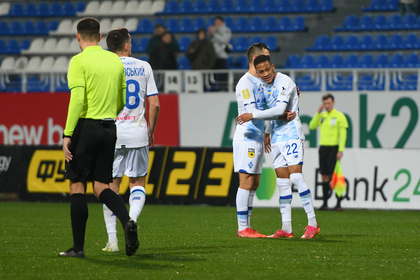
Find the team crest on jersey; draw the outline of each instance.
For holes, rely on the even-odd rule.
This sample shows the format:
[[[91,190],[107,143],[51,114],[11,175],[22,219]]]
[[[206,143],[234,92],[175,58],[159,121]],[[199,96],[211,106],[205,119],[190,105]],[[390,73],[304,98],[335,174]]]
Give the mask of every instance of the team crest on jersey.
[[[252,158],[255,156],[255,149],[253,148],[248,148],[248,155],[251,159]]]
[[[249,99],[250,98],[250,94],[248,89],[244,89],[243,91],[242,89],[242,94],[244,99]]]

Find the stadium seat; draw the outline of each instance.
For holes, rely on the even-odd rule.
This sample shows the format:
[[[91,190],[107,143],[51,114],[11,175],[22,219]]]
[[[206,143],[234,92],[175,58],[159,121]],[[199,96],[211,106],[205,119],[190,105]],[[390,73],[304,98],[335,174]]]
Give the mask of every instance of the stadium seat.
[[[9,54],[18,54],[20,53],[20,49],[18,40],[16,39],[10,39],[6,44],[6,53]]]
[[[60,56],[58,57],[57,57],[52,68],[53,71],[58,72],[67,72],[69,64],[69,59],[65,56]]]
[[[178,24],[178,20],[175,18],[168,18],[165,23],[166,28],[170,31],[168,32],[177,33],[179,32]]]
[[[137,51],[140,52],[145,52],[150,40],[150,38],[148,37],[143,37],[139,40],[138,41],[136,45],[137,47]]]
[[[364,54],[359,58],[358,62],[357,67],[362,68],[371,68],[373,65],[373,58],[372,54],[368,53],[369,54]]]
[[[350,54],[346,56],[343,63],[343,68],[356,68],[358,63],[358,58],[356,54]]]
[[[0,3],[0,17],[6,15],[10,14],[9,13],[11,4],[8,2],[2,2],[4,3]]]
[[[193,12],[193,5],[191,0],[182,0],[179,4],[178,9],[179,7],[179,13],[184,14],[192,14]]]
[[[367,15],[365,14],[359,18],[358,25],[358,30],[363,31],[369,31],[373,29],[372,21],[372,17],[371,15]]]
[[[388,41],[386,47],[386,49],[391,50],[401,49],[402,47],[402,35],[399,33],[398,33],[391,35],[391,36]]]
[[[56,48],[53,52],[54,53],[67,53],[71,42],[70,38],[60,38],[57,43]]]
[[[162,13],[164,9],[165,5],[165,1],[163,0],[156,0],[152,2],[152,5],[150,10],[151,14],[155,14]],[[140,5],[141,7],[141,4]]]
[[[125,24],[125,26],[130,33],[135,32],[137,30],[138,22],[139,22],[137,18],[131,18],[127,19],[127,20]]]
[[[29,60],[29,61],[25,70],[30,72],[34,72],[38,71],[41,65],[41,57],[37,56],[32,56]]]
[[[233,8],[233,0],[221,0],[219,5],[221,13],[233,13],[236,11]]]
[[[43,38],[37,38],[32,41],[30,46],[28,50],[24,52],[31,53],[40,53],[42,50],[45,42]]]
[[[36,7],[34,3],[33,2],[29,2],[24,5],[22,9],[22,16],[29,17],[37,16],[36,15]]]
[[[378,30],[386,30],[388,29],[387,20],[386,16],[382,14],[381,15],[377,15],[373,20],[372,25],[373,28],[371,29]]]
[[[328,35],[323,34],[325,35],[320,35],[316,38],[314,43],[312,47],[309,47],[305,49],[308,51],[321,51],[328,50],[329,39]]]
[[[48,56],[44,58],[43,58],[40,66],[39,71],[44,72],[50,72],[54,65],[55,59],[53,56]]]
[[[76,13],[76,14],[84,12],[86,8],[86,2],[84,1],[80,1],[76,3],[75,2],[74,9]]]
[[[232,65],[233,69],[248,69],[249,67],[249,63],[247,58],[246,55],[242,55],[238,56],[233,60]]]
[[[170,15],[177,14],[179,10],[178,9],[178,2],[175,0],[170,0],[166,2],[164,9],[162,13],[163,14]]]
[[[21,25],[20,21],[16,20],[10,23],[8,27],[8,34],[11,35],[21,35],[22,33],[21,29]]]
[[[178,32],[186,33],[195,32],[195,30],[193,30],[193,27],[191,18],[187,17],[184,17],[180,19],[178,23]]]
[[[390,30],[397,30],[402,29],[401,26],[401,15],[399,14],[392,14],[394,15],[390,15],[387,22],[387,29]]]
[[[407,14],[402,18],[401,23],[401,27],[402,29],[406,29],[410,30],[411,29],[415,29],[417,28],[416,23],[416,16],[412,13],[408,14]]]
[[[249,31],[248,26],[248,21],[247,17],[241,16],[236,19],[236,20],[233,27],[232,32],[247,32]]]
[[[420,65],[419,56],[417,52],[414,52],[409,54],[405,56],[403,67],[420,67]]]
[[[274,35],[269,35],[264,38],[263,43],[265,43],[271,51],[275,51],[279,50],[279,48],[277,42],[277,37]]]
[[[119,16],[123,15],[125,11],[126,5],[125,1],[121,0],[117,0],[119,1],[114,2],[112,7],[111,12],[113,15],[117,15]]]
[[[388,55],[386,54],[378,54],[375,58],[372,66],[375,68],[386,68],[388,64]]]
[[[263,41],[261,36],[259,35],[254,35],[256,36],[252,36],[248,41],[248,46],[249,46],[255,43],[262,43]]]
[[[279,12],[284,13],[291,12],[292,10],[289,0],[279,0],[277,6],[278,13]],[[273,11],[272,10],[274,6],[273,5],[269,11]],[[270,3],[269,1],[268,3]],[[269,8],[268,6],[267,8]]]
[[[33,22],[29,20],[24,22],[23,23],[21,29],[21,34],[24,35],[34,35],[35,33],[35,27]]]
[[[59,2],[52,2],[48,7],[48,16],[51,16],[56,17],[61,16],[61,6]]]
[[[361,76],[359,80],[358,81],[358,90],[373,90],[374,88],[373,82],[374,84],[373,76],[370,74],[366,74],[362,76]]]
[[[0,34],[3,35],[7,35],[8,33],[8,23],[5,21],[0,21]]]
[[[295,12],[305,12],[304,8],[303,10],[304,5],[304,1],[302,0],[291,0],[290,5],[290,11]]]
[[[126,27],[125,20],[122,18],[115,18],[112,22],[110,27],[110,31],[111,30],[122,27]],[[102,27],[101,28],[102,30]]]
[[[196,17],[198,18],[194,18],[192,22],[192,31],[195,32],[199,30],[201,28],[205,28],[206,26],[204,19],[201,17]]]
[[[181,70],[191,70],[191,68],[188,58],[186,56],[182,55],[183,56],[180,56],[177,60],[178,69]]]
[[[264,9],[263,4],[261,0],[250,0],[248,4],[248,10],[250,13],[257,14],[264,12]],[[274,8],[275,6],[273,5],[272,7]]]
[[[358,39],[357,35],[353,34],[349,35],[345,38],[343,43],[341,47],[342,50],[351,51],[359,50],[358,49]]]
[[[396,53],[392,55],[389,60],[388,67],[395,68],[404,67],[404,61],[403,54],[401,53]]]
[[[359,42],[357,48],[359,50],[370,50],[374,47],[372,45],[373,43],[373,39],[371,34],[365,34],[360,37]]]
[[[52,31],[51,34],[69,34],[73,31],[72,28],[73,24],[72,20],[68,19],[61,20],[56,31]]]
[[[318,0],[306,0],[303,7],[303,11],[308,12],[317,12],[319,11],[319,7]]]
[[[344,40],[342,35],[338,34],[336,35],[334,35],[330,40],[328,47],[329,50],[334,51],[341,50],[342,48],[343,42]]]
[[[314,68],[315,64],[315,60],[313,55],[311,54],[304,54],[300,60],[299,64],[299,68]]]
[[[62,4],[60,10],[60,14],[63,16],[74,16],[76,15],[76,11],[72,2],[66,2]]]
[[[45,42],[45,43],[42,50],[43,53],[53,53],[57,51],[57,39],[55,38],[48,38]]]
[[[254,16],[249,20],[248,29],[251,32],[260,32],[264,31],[262,23],[262,18],[259,16]]]
[[[319,11],[322,12],[330,12],[334,11],[333,0],[320,0],[319,7]]]
[[[233,44],[233,51],[239,52],[243,52],[247,50],[249,46],[248,43],[248,38],[245,36],[240,36],[238,37],[237,37]]]
[[[100,4],[99,9],[96,11],[95,12],[96,15],[109,15],[113,14],[112,7],[113,9],[113,2],[110,0],[106,0],[108,1],[101,1]]]
[[[207,12],[206,3],[206,1],[202,0],[197,0],[193,2],[192,7],[192,13],[197,14],[203,14]]]
[[[79,53],[80,51],[80,47],[78,42],[76,38],[73,38],[71,41],[70,46],[68,48],[68,53],[74,54],[75,53]]]
[[[154,28],[154,26],[152,26],[152,24],[149,18],[144,18],[139,21],[136,31],[138,33],[152,33]]]
[[[59,21],[57,20],[50,20],[47,25],[47,29],[48,33],[51,31],[56,31],[58,29]]]
[[[18,17],[22,16],[23,4],[18,2],[19,3],[15,3],[12,5],[11,6],[9,10],[8,16],[14,17]]]
[[[231,29],[231,31],[234,25],[234,21],[233,17],[229,16],[225,16],[227,17],[224,17],[224,21],[227,27]]]
[[[367,7],[362,7],[362,11],[382,11],[384,9],[385,1],[386,0],[371,0],[369,6]]]
[[[329,61],[328,55],[324,54],[320,54],[322,55],[317,56],[314,63],[315,68],[328,68],[329,63],[328,59]]]
[[[276,18],[273,16],[268,16],[266,17],[265,17],[263,22],[262,25],[262,31],[269,32],[273,32],[277,30],[276,27]]]
[[[42,20],[40,20],[35,24],[33,34],[40,35],[47,35],[49,31],[46,21]]]
[[[319,91],[320,89],[321,84],[320,82],[321,76],[317,77],[309,74],[305,74],[307,75],[303,75],[301,78],[297,78],[296,81],[297,86],[302,90],[309,91]]]
[[[136,0],[131,0],[126,3],[125,8],[124,14],[137,14],[137,13],[139,10],[139,6],[140,2]],[[150,9],[151,5],[151,1],[147,1],[149,4],[148,8]],[[144,2],[146,1],[141,1]]]
[[[206,11],[209,13],[214,13],[212,14],[218,13],[220,12],[220,8],[218,0],[208,0],[207,3],[206,7]]]
[[[232,9],[234,13],[248,13],[249,11],[249,7],[248,0],[233,0],[233,4]]]
[[[418,76],[415,74],[411,74],[406,77],[404,81],[403,86],[405,90],[417,90],[418,88]]]
[[[130,13],[133,13],[133,10],[135,14],[144,15],[153,15],[154,13],[153,11],[157,9],[158,7],[153,8],[153,4],[155,3],[150,0],[143,0],[145,1],[141,1],[139,5],[138,4],[137,9],[132,9]],[[157,6],[159,4],[156,4],[156,5]],[[127,6],[128,8],[128,3]],[[158,3],[160,2],[156,2]]]
[[[281,16],[278,21],[276,26],[278,31],[289,31],[291,28],[291,20],[289,16]]]
[[[13,67],[17,70],[25,70],[26,66],[27,67],[29,59],[28,58],[24,56],[20,56],[20,57],[16,59],[15,66]]]
[[[343,58],[342,54],[336,54],[332,55],[329,61],[329,68],[342,68],[343,66]]]
[[[100,21],[100,30],[101,32],[106,34],[107,33],[111,30],[111,26],[112,22],[110,18],[102,18]]]
[[[1,39],[0,40],[0,54],[5,54],[6,52],[6,44],[5,40]]]
[[[358,21],[358,17],[356,15],[352,14],[345,17],[343,23],[341,27],[337,27],[333,29],[336,31],[357,31],[358,27],[357,25]]]
[[[380,34],[376,36],[372,44],[372,50],[385,50],[386,48],[388,38],[387,37],[385,34]]]
[[[186,36],[182,37],[178,40],[179,48],[181,52],[185,52],[188,48],[191,42],[191,38],[189,36]]]
[[[83,13],[82,11],[80,14],[87,15],[94,15],[98,14],[99,9],[101,4],[99,1],[89,1],[87,4],[85,9]]]
[[[7,57],[3,59],[0,69],[2,71],[10,71],[15,69],[15,65],[16,59],[14,57],[10,56]]]
[[[293,54],[288,56],[285,63],[283,67],[286,68],[298,68],[300,60],[300,59],[299,55],[295,54]]]
[[[303,16],[297,16],[292,20],[291,25],[291,30],[294,31],[302,31],[306,30],[305,19],[305,17]]]
[[[407,50],[413,49],[417,49],[418,47],[417,41],[417,37],[415,33],[410,33],[405,36],[402,42],[402,49],[409,49]]]
[[[19,47],[21,51],[25,51],[29,49],[31,42],[31,40],[29,39],[24,39],[19,43]]]

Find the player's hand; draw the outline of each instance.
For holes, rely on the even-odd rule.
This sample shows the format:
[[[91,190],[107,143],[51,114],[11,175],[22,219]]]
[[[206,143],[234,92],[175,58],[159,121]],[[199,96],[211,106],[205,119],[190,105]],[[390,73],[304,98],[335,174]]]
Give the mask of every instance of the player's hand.
[[[270,153],[271,151],[271,143],[270,134],[265,133],[263,138],[264,148],[266,153]]]
[[[66,161],[69,162],[71,161],[73,156],[72,155],[69,149],[69,148],[71,144],[71,139],[68,137],[64,137],[63,140],[63,150]]]
[[[298,97],[300,97],[300,91],[298,87],[296,85],[297,93]]]
[[[295,112],[288,110],[287,111],[287,121],[289,121],[293,120],[296,116],[296,112]]]
[[[318,113],[321,113],[324,108],[324,106],[325,105],[321,104],[318,110]]]
[[[343,152],[338,152],[337,154],[337,158],[336,156],[337,160],[341,160],[342,156],[343,156]]]
[[[149,144],[149,148],[151,148],[154,144],[154,134],[149,132],[148,135]]]
[[[236,120],[237,124],[241,125],[246,122],[252,119],[253,118],[252,113],[245,113],[240,115],[236,118]]]

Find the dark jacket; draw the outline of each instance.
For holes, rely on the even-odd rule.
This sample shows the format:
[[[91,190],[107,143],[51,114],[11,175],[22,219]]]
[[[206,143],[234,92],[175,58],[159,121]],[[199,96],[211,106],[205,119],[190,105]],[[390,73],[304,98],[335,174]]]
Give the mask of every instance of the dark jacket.
[[[172,44],[166,44],[161,41],[160,41],[156,47],[151,51],[149,58],[149,62],[153,70],[163,70],[178,69],[177,64],[176,55],[177,53],[172,50],[171,45]]]
[[[217,59],[214,50],[213,44],[207,38],[201,41],[197,40],[191,43],[187,50],[185,54],[189,60],[192,70],[209,69],[213,69]]]

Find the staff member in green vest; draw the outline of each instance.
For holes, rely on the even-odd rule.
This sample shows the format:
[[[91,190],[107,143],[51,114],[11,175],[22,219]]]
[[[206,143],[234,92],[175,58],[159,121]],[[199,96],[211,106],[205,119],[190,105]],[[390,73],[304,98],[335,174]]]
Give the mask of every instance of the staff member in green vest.
[[[77,25],[77,39],[82,52],[72,58],[69,65],[68,74],[68,83],[71,93],[66,124],[63,136],[63,149],[66,162],[66,178],[70,180],[70,187],[71,221],[73,236],[73,247],[66,251],[58,254],[63,257],[85,257],[84,248],[86,226],[88,215],[86,192],[87,181],[92,181],[94,194],[103,203],[119,218],[125,230],[126,254],[129,256],[135,253],[139,246],[136,223],[130,219],[125,203],[119,195],[110,189],[109,185],[112,181],[112,171],[116,138],[116,117],[125,104],[126,96],[126,82],[123,64],[118,56],[114,53],[103,50],[98,44],[102,36],[99,21],[93,18],[82,18]]]
[[[319,210],[328,210],[327,200],[331,195],[330,183],[334,170],[336,161],[342,158],[347,136],[348,123],[344,114],[334,109],[334,98],[332,94],[327,94],[322,97],[323,103],[319,108],[318,111],[310,122],[308,127],[312,130],[315,130],[319,125],[320,129],[319,165],[322,179],[323,199],[323,204]],[[337,198],[337,204],[334,210],[342,211],[341,202],[342,198]],[[322,112],[324,108],[326,111]]]

